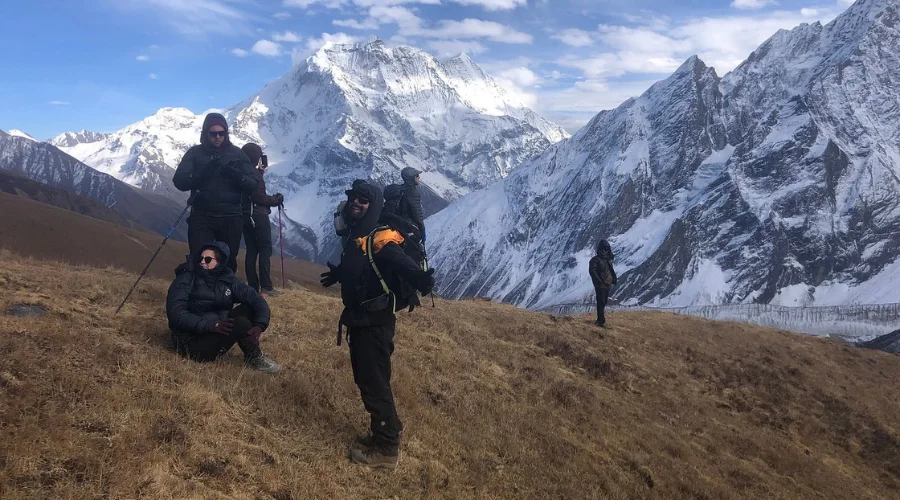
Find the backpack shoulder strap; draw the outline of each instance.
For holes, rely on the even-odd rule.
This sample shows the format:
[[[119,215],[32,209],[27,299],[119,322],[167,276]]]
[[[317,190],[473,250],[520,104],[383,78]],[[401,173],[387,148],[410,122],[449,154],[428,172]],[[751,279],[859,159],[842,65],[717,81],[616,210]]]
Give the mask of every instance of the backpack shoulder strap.
[[[379,280],[385,294],[391,295],[391,292],[374,260],[374,238],[377,231],[389,228],[386,226],[378,226],[366,237],[366,252],[371,266]]]

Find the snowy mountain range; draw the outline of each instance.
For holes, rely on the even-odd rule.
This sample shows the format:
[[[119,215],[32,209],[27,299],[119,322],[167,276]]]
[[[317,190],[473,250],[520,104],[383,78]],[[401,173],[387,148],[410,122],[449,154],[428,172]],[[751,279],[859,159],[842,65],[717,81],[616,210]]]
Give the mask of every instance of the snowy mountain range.
[[[124,218],[154,232],[165,234],[180,214],[184,205],[168,197],[139,189],[93,169],[48,143],[38,141],[24,133],[7,133],[0,130],[0,169],[19,174],[27,178],[97,202],[111,209]],[[182,222],[173,233],[173,238],[186,240],[187,226]]]
[[[284,193],[288,231],[285,237],[295,256],[319,261],[332,257],[336,245],[331,213],[354,178],[367,178],[382,185],[400,181],[399,170],[410,165],[421,170],[427,214],[435,212],[461,196],[506,177],[516,167],[541,153],[553,144],[569,136],[562,128],[538,116],[493,80],[465,55],[442,62],[422,50],[403,46],[391,48],[380,41],[345,46],[329,43],[280,79],[266,86],[260,93],[225,109],[236,146],[253,141],[263,146],[269,158],[268,190]],[[170,177],[186,149],[198,142],[204,114],[195,115],[187,109],[165,108],[148,118],[111,134],[67,133],[53,139],[52,143],[89,165],[133,185],[171,196],[174,192]]]
[[[900,277],[900,92],[900,5],[894,0],[860,0],[828,25],[808,24],[776,33],[724,78],[693,56],[672,75],[614,110],[602,112],[570,139],[559,143],[497,183],[462,198],[427,221],[432,264],[440,270],[439,290],[447,296],[484,296],[533,308],[591,301],[593,292],[586,268],[600,238],[612,241],[620,280],[612,299],[628,304],[668,306],[760,302],[790,305],[896,302],[893,280]]]

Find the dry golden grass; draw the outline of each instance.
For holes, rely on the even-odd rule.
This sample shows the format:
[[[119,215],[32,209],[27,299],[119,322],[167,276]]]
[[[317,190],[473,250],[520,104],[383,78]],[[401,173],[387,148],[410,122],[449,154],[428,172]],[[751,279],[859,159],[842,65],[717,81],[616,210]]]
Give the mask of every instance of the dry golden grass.
[[[339,299],[298,289],[272,299],[273,327],[263,335],[264,350],[285,367],[276,377],[244,370],[238,350],[216,364],[202,365],[180,359],[170,351],[163,305],[167,282],[148,278],[118,317],[111,315],[135,276],[120,270],[73,267],[21,258],[0,252],[0,308],[19,302],[44,304],[50,311],[46,318],[0,318],[0,498],[247,498],[661,498],[895,498],[900,488],[900,407],[895,384],[900,378],[900,357],[852,348],[832,341],[759,328],[659,313],[612,313],[613,330],[596,329],[587,318],[556,318],[483,301],[442,302],[399,318],[394,385],[400,414],[407,427],[400,468],[392,473],[367,470],[348,463],[345,447],[368,423],[352,379],[347,349],[334,346]]]

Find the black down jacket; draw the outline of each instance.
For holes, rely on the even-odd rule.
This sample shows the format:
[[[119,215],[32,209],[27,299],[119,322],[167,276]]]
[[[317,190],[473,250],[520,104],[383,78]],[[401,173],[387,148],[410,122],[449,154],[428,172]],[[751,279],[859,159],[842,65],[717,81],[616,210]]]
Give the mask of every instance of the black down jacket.
[[[178,275],[169,287],[166,302],[166,309],[169,327],[176,335],[182,337],[204,333],[217,320],[225,319],[236,304],[246,304],[252,312],[250,319],[253,324],[265,330],[268,326],[270,318],[270,310],[268,304],[257,292],[234,275],[230,268],[221,263],[211,272],[196,266],[188,265],[185,270]],[[227,245],[219,241],[202,247],[216,246],[223,254],[226,263],[229,252]]]

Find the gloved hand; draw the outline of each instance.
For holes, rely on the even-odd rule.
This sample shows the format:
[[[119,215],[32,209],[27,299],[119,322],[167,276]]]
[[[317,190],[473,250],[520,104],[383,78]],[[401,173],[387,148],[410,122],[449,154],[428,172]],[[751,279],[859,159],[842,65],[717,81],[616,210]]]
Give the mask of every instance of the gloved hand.
[[[329,262],[327,263],[330,271],[320,274],[321,278],[320,282],[323,287],[329,287],[340,281],[339,276],[339,268]]]
[[[224,320],[218,320],[213,323],[209,326],[207,330],[212,333],[215,333],[223,335],[229,335],[232,333],[234,322],[234,320],[229,318]]]
[[[435,279],[433,276],[435,272],[435,268],[431,268],[426,271],[424,271],[419,279],[419,282],[417,287],[420,292],[422,296],[426,296],[431,293],[435,284]]]
[[[276,201],[278,206],[283,205],[284,201],[284,195],[280,193],[276,193],[273,197],[274,197]]]
[[[262,327],[260,326],[254,326],[254,327],[250,329],[247,333],[248,337],[254,337],[258,340],[261,335],[263,331]]]
[[[228,179],[234,182],[239,183],[243,177],[242,173],[238,170],[236,162],[232,162],[222,168],[222,174]]]

